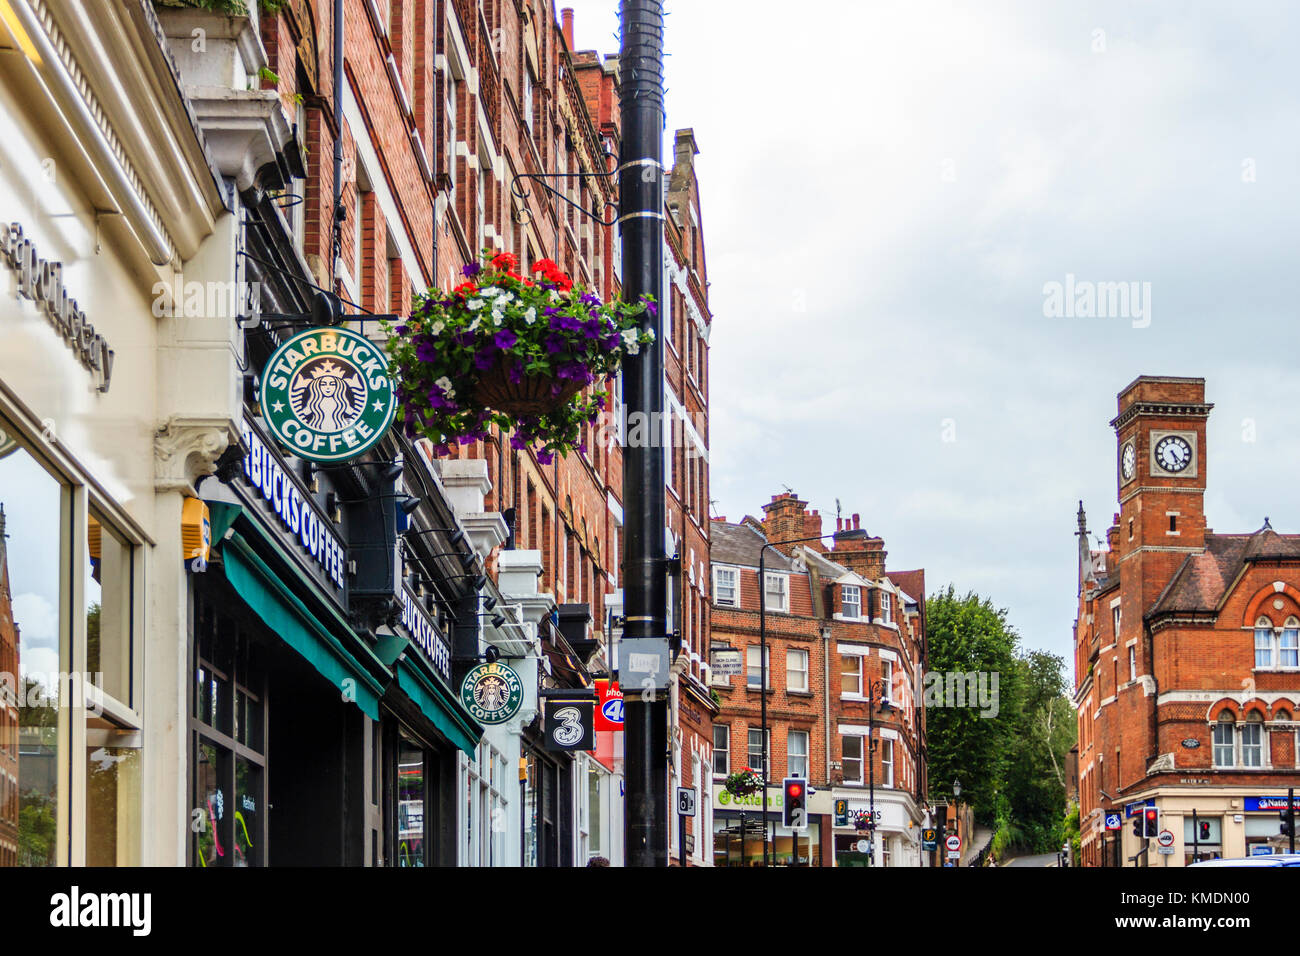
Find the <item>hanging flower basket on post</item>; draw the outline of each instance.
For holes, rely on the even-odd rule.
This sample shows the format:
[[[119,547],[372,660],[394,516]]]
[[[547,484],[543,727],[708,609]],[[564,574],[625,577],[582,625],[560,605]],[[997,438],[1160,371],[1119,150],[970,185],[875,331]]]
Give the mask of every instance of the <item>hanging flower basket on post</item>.
[[[756,771],[747,767],[731,774],[726,778],[725,789],[734,796],[746,796],[757,792],[763,788],[764,784],[762,776]]]
[[[435,289],[418,296],[405,323],[385,326],[388,352],[400,402],[397,417],[409,438],[430,438],[439,454],[448,454],[452,445],[486,438],[491,424],[515,431],[510,440],[515,449],[538,443],[538,460],[544,464],[581,446],[581,425],[597,422],[607,394],[598,388],[583,392],[617,372],[623,358],[654,342],[654,333],[641,325],[655,307],[648,296],[635,303],[602,303],[597,295],[578,286],[549,259],[534,264],[531,278],[518,273],[514,255],[486,251],[482,262],[464,267],[465,281],[448,293]]]

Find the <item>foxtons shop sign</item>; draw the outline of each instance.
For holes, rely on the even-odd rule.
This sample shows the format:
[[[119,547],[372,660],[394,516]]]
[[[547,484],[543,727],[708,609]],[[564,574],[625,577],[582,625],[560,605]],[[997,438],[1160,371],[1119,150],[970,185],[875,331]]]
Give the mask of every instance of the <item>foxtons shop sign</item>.
[[[343,328],[309,328],[289,339],[271,356],[262,376],[260,403],[264,418],[274,435],[298,457],[319,462],[343,461],[360,455],[381,440],[394,419],[396,404],[393,386],[382,350],[359,334]]]

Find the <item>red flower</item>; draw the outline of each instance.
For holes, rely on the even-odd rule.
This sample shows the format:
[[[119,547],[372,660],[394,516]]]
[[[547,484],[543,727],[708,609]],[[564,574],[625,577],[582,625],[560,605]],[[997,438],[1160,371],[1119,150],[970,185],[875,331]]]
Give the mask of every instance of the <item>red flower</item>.
[[[518,264],[518,260],[513,254],[507,253],[500,253],[491,259],[491,264],[498,269],[503,270],[512,270],[516,268]]]
[[[453,290],[453,294],[464,296],[471,295],[478,292],[478,288],[472,281],[467,281],[462,283]]]
[[[543,271],[549,275],[552,272],[558,270],[558,265],[553,261],[549,259],[543,259],[537,261],[532,268],[533,273]]]

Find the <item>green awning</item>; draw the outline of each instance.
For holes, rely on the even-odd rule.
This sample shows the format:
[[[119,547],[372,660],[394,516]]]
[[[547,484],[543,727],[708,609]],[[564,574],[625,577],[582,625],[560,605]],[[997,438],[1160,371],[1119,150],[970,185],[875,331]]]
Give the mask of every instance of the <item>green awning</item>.
[[[329,623],[320,620],[294,592],[293,588],[257,554],[245,539],[241,530],[237,529],[221,546],[226,575],[233,587],[271,630],[306,659],[348,699],[353,699],[365,714],[375,720],[379,717],[378,701],[383,691],[383,685],[363,668],[332,632],[332,627],[348,634],[350,627],[344,617],[331,615]]]
[[[404,658],[397,665],[398,686],[419,708],[441,733],[459,749],[470,756],[474,756],[482,731],[478,725],[465,719],[458,713],[456,704],[436,682],[425,675],[417,665]]]

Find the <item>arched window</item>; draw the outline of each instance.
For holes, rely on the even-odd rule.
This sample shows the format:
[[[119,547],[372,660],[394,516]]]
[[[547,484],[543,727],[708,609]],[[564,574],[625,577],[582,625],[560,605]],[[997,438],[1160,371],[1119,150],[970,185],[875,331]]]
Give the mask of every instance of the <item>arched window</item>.
[[[1277,710],[1274,719],[1276,721],[1290,721],[1292,718],[1291,714],[1286,708],[1281,708]]]
[[[1263,765],[1263,717],[1258,711],[1251,711],[1241,729],[1241,762],[1243,766],[1252,767],[1259,767]]]
[[[1300,619],[1293,616],[1287,618],[1279,639],[1279,666],[1284,667],[1300,667]]]
[[[1256,623],[1254,632],[1255,648],[1255,667],[1260,670],[1273,667],[1274,632],[1272,622],[1262,616]]]
[[[1235,765],[1234,742],[1234,720],[1231,713],[1225,712],[1220,717],[1213,730],[1213,761],[1215,766],[1229,767]]]

